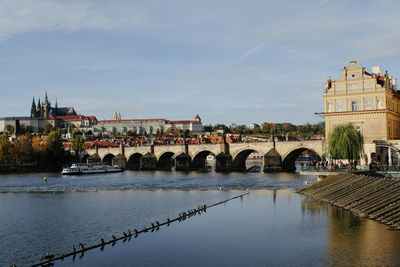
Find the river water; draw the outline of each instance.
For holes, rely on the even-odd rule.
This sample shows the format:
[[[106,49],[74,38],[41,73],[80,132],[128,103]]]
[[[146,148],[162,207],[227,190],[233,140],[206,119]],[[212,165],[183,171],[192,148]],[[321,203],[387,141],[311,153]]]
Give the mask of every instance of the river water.
[[[57,254],[71,252],[73,243],[77,248],[80,242],[87,246],[99,242],[100,238],[111,239],[111,235],[121,236],[122,232],[131,229],[147,227],[150,223],[176,217],[179,212],[194,208],[201,204],[212,204],[246,192],[251,194],[215,207],[209,208],[206,213],[192,217],[180,223],[174,223],[155,232],[142,234],[128,242],[118,242],[113,246],[106,246],[104,250],[96,249],[85,253],[84,257],[56,262],[55,266],[218,266],[328,266],[400,266],[400,233],[388,230],[385,226],[370,220],[359,218],[346,211],[303,197],[294,191],[304,185],[304,181],[316,181],[316,177],[301,176],[295,173],[232,173],[228,174],[210,173],[145,172],[126,171],[122,173],[68,177],[52,173],[0,175],[0,266],[8,266],[13,263],[23,266],[38,262],[42,256],[48,252]],[[42,181],[45,175],[48,182]]]

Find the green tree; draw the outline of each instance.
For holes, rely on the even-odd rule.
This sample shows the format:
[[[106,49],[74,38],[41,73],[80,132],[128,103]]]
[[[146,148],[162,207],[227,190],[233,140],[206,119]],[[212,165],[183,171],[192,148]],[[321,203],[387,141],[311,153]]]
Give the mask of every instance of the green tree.
[[[186,129],[183,133],[183,137],[186,138],[190,137],[190,130]]]
[[[360,132],[350,123],[343,125],[339,125],[334,128],[329,137],[329,150],[331,154],[334,159],[340,159],[357,160],[360,156],[362,150],[363,142],[363,138]]]
[[[11,134],[15,132],[15,127],[11,125],[6,125],[5,129],[7,133]]]
[[[61,163],[62,160],[64,155],[64,150],[60,131],[51,131],[47,137],[46,142],[47,161],[53,165],[50,167],[54,167]]]
[[[25,127],[26,133],[32,133],[33,131],[33,130],[32,126],[27,126]]]
[[[84,143],[85,142],[82,136],[83,135],[79,135],[75,136],[72,144],[72,148],[76,153],[77,155],[77,151],[78,153],[80,149],[81,150]]]
[[[54,128],[52,124],[48,123],[47,122],[44,126],[44,131],[45,133],[49,133],[54,130]]]

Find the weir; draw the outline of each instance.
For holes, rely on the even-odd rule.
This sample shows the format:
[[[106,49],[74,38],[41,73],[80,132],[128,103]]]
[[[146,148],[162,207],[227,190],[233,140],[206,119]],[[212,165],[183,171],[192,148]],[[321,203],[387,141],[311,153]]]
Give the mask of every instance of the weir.
[[[368,218],[385,224],[396,230],[400,230],[400,179],[386,178],[375,177],[350,173],[344,173],[338,175],[332,176],[301,189],[297,190],[298,193],[308,196],[317,200],[324,201],[336,206],[347,209],[359,216]]]
[[[62,260],[66,258],[72,256],[74,260],[77,255],[81,255],[78,257],[82,258],[85,252],[96,248],[100,248],[103,250],[105,246],[110,244],[113,245],[118,241],[122,240],[123,242],[131,240],[132,236],[135,238],[140,234],[157,231],[163,226],[168,226],[174,222],[180,222],[186,220],[186,219],[206,211],[208,209],[238,198],[243,198],[241,197],[251,194],[249,193],[244,193],[219,202],[208,205],[200,205],[196,208],[186,211],[184,211],[178,214],[178,217],[171,219],[169,218],[161,223],[157,221],[155,223],[151,223],[151,226],[140,229],[142,230],[135,229],[132,231],[128,228],[126,232],[122,232],[122,236],[117,237],[113,235],[111,240],[105,241],[102,237],[99,243],[85,247],[85,245],[81,243],[79,245],[79,250],[73,246],[73,251],[71,252],[56,254],[51,254],[43,256],[41,262],[31,265],[31,267],[44,266],[53,266],[55,261]]]

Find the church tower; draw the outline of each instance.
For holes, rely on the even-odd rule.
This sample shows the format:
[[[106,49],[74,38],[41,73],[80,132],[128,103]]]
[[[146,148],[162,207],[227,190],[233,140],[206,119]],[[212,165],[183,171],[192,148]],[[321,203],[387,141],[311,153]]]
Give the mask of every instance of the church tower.
[[[33,100],[31,110],[31,118],[36,118],[37,112],[36,107],[35,100],[33,97]]]
[[[42,118],[42,110],[41,105],[40,98],[38,99],[37,108],[36,117],[38,118]]]
[[[45,94],[45,100],[43,102],[42,106],[43,112],[42,110],[43,116],[43,118],[47,119],[50,118],[51,104],[49,100],[48,101],[47,91]]]

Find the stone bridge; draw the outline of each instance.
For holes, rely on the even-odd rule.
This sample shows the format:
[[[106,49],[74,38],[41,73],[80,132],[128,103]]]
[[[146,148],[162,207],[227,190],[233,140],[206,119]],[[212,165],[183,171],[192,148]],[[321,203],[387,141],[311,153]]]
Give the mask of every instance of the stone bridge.
[[[180,171],[198,170],[206,166],[206,157],[209,155],[214,155],[216,159],[216,171],[226,172],[227,171],[245,171],[246,167],[245,163],[248,156],[253,152],[257,152],[264,156],[264,171],[291,171],[295,170],[295,161],[305,150],[310,150],[321,158],[324,152],[325,145],[323,141],[287,141],[274,143],[270,142],[234,143],[210,144],[195,144],[152,146],[105,148],[87,149],[82,156],[83,162],[94,162],[99,161],[111,164],[117,164],[127,169],[140,170],[171,170],[174,161],[175,163],[175,170]]]

